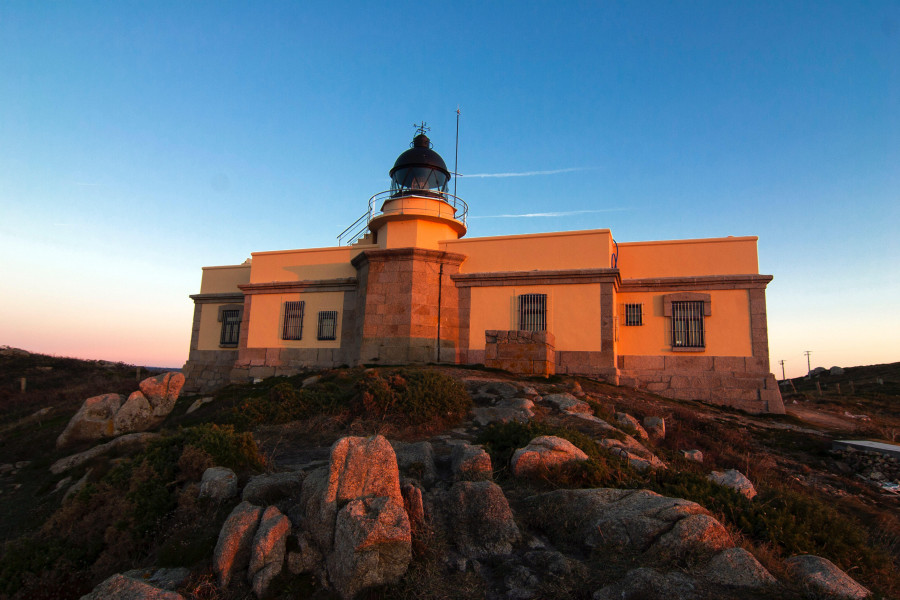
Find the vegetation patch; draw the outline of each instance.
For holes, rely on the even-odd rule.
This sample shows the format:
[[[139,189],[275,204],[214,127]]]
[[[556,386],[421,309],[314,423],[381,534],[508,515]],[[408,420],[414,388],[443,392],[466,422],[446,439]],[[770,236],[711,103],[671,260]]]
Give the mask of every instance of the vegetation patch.
[[[703,475],[686,472],[658,471],[648,478],[647,487],[665,496],[684,498],[696,502],[737,528],[754,541],[775,546],[786,556],[798,554],[813,554],[827,557],[845,570],[855,568],[870,572],[888,572],[892,568],[890,555],[886,550],[868,539],[864,528],[856,520],[804,491],[785,487],[759,486],[759,493],[752,501],[731,489],[712,482]]]
[[[0,594],[25,598],[51,593],[48,597],[78,597],[111,572],[125,568],[159,550],[162,562],[193,561],[209,555],[211,535],[216,535],[225,507],[210,506],[198,497],[199,488],[196,483],[206,466],[216,464],[242,472],[261,469],[264,463],[250,433],[236,433],[232,426],[207,424],[163,436],[132,457],[124,459],[97,481],[88,484],[54,513],[38,531],[7,543],[0,557]]]
[[[229,419],[240,429],[250,430],[260,425],[281,424],[326,415],[335,416],[347,424],[356,420],[386,422],[398,425],[437,428],[457,423],[467,415],[471,407],[471,400],[462,384],[437,370],[399,368],[389,369],[350,370],[341,375],[331,374],[325,376],[313,385],[302,387],[302,377],[279,378],[266,385],[245,386],[245,396],[235,404]]]

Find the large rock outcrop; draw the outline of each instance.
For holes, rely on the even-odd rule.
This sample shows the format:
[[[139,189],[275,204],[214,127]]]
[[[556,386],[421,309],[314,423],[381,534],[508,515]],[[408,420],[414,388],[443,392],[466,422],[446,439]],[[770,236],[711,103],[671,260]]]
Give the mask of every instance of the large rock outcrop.
[[[411,532],[409,519],[403,505],[388,497],[367,497],[350,501],[341,510],[336,517],[334,547],[327,559],[329,577],[337,591],[345,598],[352,598],[360,591],[366,588],[398,580],[406,573],[411,559]]]
[[[284,563],[287,538],[291,528],[290,520],[285,516],[274,506],[270,506],[262,514],[252,542],[248,567],[248,579],[257,597],[262,598],[267,594],[270,583],[281,571]]]
[[[183,600],[183,596],[175,592],[161,589],[120,574],[114,574],[96,586],[89,594],[82,596],[80,600]]]
[[[332,445],[329,466],[312,472],[304,481],[300,504],[310,538],[325,559],[328,579],[342,597],[350,598],[365,588],[394,582],[404,575],[411,559],[411,528],[399,482],[399,471],[395,453],[390,443],[381,435],[368,438],[346,436]]]
[[[735,547],[723,550],[714,556],[700,572],[701,577],[712,582],[729,587],[744,588],[762,588],[776,584],[775,578],[759,562],[751,553],[741,547]]]
[[[675,557],[698,552],[707,553],[734,545],[724,527],[709,515],[705,508],[688,500],[665,497],[648,490],[600,489],[558,490],[530,497],[525,500],[527,519],[553,539],[581,544],[589,548],[609,548],[636,553],[648,552],[661,558]]]
[[[812,555],[799,555],[787,559],[785,563],[791,576],[815,593],[831,597],[852,600],[861,600],[870,596],[871,592],[861,585],[830,561],[824,558]]]
[[[139,385],[140,390],[146,398],[153,409],[153,415],[158,418],[163,418],[171,412],[183,386],[185,381],[184,375],[176,370],[142,380]]]
[[[447,527],[460,553],[469,558],[480,558],[510,554],[512,545],[520,539],[521,535],[507,500],[501,488],[493,482],[487,481],[470,482],[461,481],[454,484],[446,495],[445,504],[448,520]]]
[[[159,426],[173,409],[184,383],[184,375],[176,370],[145,379],[139,383],[140,390],[129,395],[127,399],[122,394],[105,394],[87,399],[58,438],[56,444],[58,448],[82,442],[88,442],[134,432],[140,432]]]
[[[493,476],[492,462],[488,453],[481,446],[462,443],[453,446],[451,452],[451,470],[455,480],[466,480],[470,481],[491,480]]]
[[[114,417],[126,398],[120,394],[104,394],[86,399],[83,404],[69,422],[66,428],[57,439],[56,444],[58,448],[86,441],[92,441],[107,437],[112,437],[115,432]]]
[[[639,470],[656,469],[665,469],[666,465],[654,454],[632,436],[626,435],[623,440],[612,438],[607,438],[600,440],[600,445],[607,449],[613,454],[625,459],[635,468]]]
[[[569,463],[587,460],[588,456],[580,449],[567,440],[554,436],[542,436],[532,439],[526,447],[517,449],[511,460],[511,466],[513,474],[518,477],[542,473],[547,471],[547,469]]]
[[[731,469],[724,471],[712,471],[708,477],[708,479],[720,485],[731,488],[751,500],[758,494],[752,482],[745,476],[737,470]]]
[[[220,587],[227,588],[235,574],[249,566],[254,537],[256,533],[262,512],[262,508],[254,506],[247,502],[241,502],[232,511],[226,520],[220,532],[217,544],[214,551],[213,566]]]
[[[224,467],[210,467],[203,473],[200,486],[199,495],[202,498],[207,497],[220,502],[230,498],[237,494],[237,476],[232,470]]]

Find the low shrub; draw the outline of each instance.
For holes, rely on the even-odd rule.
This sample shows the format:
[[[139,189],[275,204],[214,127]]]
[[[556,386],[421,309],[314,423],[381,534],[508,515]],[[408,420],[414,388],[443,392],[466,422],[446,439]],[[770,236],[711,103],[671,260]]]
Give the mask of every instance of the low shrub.
[[[16,597],[33,597],[51,582],[78,597],[83,593],[86,572],[93,583],[151,553],[158,547],[185,550],[191,556],[198,556],[209,549],[209,532],[198,536],[200,524],[209,525],[207,516],[217,514],[196,504],[196,485],[187,493],[181,484],[199,479],[201,465],[213,463],[240,471],[260,469],[264,462],[250,433],[235,433],[233,426],[208,424],[182,430],[156,439],[141,451],[108,471],[100,480],[88,484],[54,513],[39,531],[7,543],[0,559],[0,593]],[[182,543],[165,544],[173,532],[180,533]]]
[[[660,471],[650,477],[647,487],[664,495],[692,500],[705,507],[739,529],[750,538],[758,542],[774,545],[787,555],[808,553],[827,557],[845,570],[853,567],[874,571],[891,568],[891,559],[887,552],[868,540],[863,527],[853,518],[803,491],[784,487],[760,487],[758,496],[751,501],[732,489],[719,485],[696,473]]]
[[[260,425],[280,424],[321,416],[338,416],[342,421],[365,420],[387,421],[399,425],[438,427],[458,422],[466,416],[471,406],[471,400],[462,384],[450,377],[434,370],[400,368],[387,370],[352,371],[342,377],[324,377],[315,384],[304,388],[299,377],[285,378],[263,385],[258,389],[250,388],[248,394],[234,406],[231,420],[239,429],[248,430]]]
[[[471,407],[471,399],[462,384],[445,374],[432,370],[410,369],[395,369],[386,371],[370,370],[357,383],[358,396],[356,410],[360,416],[393,421],[401,424],[438,426],[454,424],[462,420],[468,413]]]

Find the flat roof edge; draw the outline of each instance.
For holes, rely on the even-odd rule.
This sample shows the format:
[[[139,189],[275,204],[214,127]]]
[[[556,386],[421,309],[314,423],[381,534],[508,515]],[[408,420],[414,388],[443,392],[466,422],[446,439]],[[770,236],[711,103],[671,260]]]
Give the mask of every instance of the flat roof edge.
[[[201,270],[211,270],[243,268],[247,269],[251,268],[251,264],[241,264],[237,265],[225,265],[207,266],[203,266]]]
[[[549,237],[582,236],[600,234],[609,234],[611,229],[596,229],[592,230],[580,230],[553,232],[549,232],[526,234],[520,234],[497,236],[492,236],[468,238],[455,240],[449,240],[441,241],[442,244],[461,244],[482,241],[493,241],[498,240]]]
[[[618,247],[629,246],[654,245],[690,244],[703,243],[747,242],[751,241],[755,242],[758,241],[758,236],[727,236],[727,237],[672,240],[638,241],[630,242],[618,242]]]

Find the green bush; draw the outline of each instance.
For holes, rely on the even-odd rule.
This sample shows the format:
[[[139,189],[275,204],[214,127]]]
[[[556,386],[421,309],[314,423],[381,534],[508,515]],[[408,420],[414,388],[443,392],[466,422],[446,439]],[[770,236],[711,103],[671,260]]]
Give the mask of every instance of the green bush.
[[[235,471],[260,470],[265,467],[265,459],[260,453],[251,433],[247,432],[237,433],[231,425],[205,424],[181,430],[179,434],[182,438],[181,449],[189,445],[197,448],[209,454],[218,466],[228,467]]]
[[[462,384],[447,375],[431,370],[409,369],[396,369],[388,371],[369,370],[357,385],[358,394],[355,413],[363,417],[394,421],[412,425],[444,425],[459,422],[467,415],[471,407],[471,400]]]
[[[352,387],[344,382],[322,381],[308,388],[302,388],[298,377],[280,379],[259,389],[250,388],[250,393],[237,403],[232,411],[231,421],[242,430],[249,430],[259,425],[282,424],[312,417],[318,415],[336,415],[349,410],[355,393]]]

